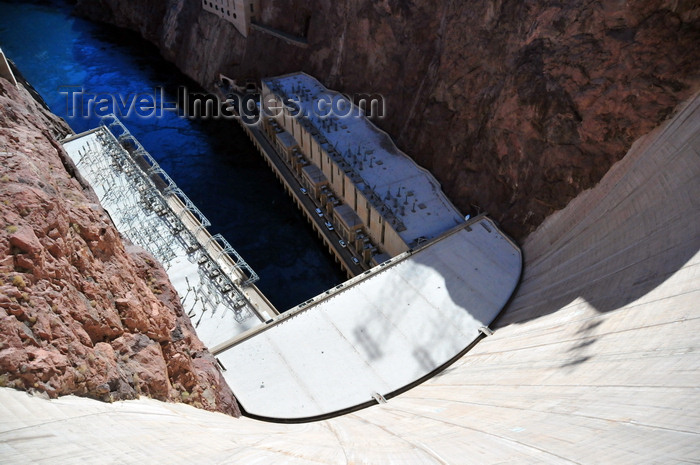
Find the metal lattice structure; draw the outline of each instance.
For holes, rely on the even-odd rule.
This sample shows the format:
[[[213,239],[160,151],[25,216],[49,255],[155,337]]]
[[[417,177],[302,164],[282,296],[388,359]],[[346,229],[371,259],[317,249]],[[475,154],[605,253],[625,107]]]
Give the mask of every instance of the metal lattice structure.
[[[182,246],[190,262],[198,265],[199,283],[191,287],[188,280],[188,292],[194,300],[193,307],[198,304],[214,313],[220,304],[234,312],[236,321],[240,322],[251,317],[250,304],[242,289],[257,281],[259,277],[234,248],[219,234],[211,236],[206,229],[211,223],[140,143],[113,114],[103,119],[102,125],[96,132],[98,143],[88,141],[78,152],[79,158],[76,164],[78,168],[89,173],[88,180],[99,186],[98,195],[103,205],[110,205],[110,214],[121,233],[133,243],[146,249],[168,269],[176,257],[176,247]]]

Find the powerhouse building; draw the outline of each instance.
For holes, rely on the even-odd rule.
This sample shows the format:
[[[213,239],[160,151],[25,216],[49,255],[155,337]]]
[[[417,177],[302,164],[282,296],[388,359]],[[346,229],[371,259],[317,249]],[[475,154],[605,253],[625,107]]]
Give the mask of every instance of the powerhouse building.
[[[442,191],[439,183],[431,174],[398,149],[388,135],[376,127],[367,117],[367,111],[384,102],[366,102],[368,106],[357,106],[350,98],[327,88],[314,78],[304,73],[299,72],[262,80],[263,129],[276,146],[277,150],[291,166],[310,196],[318,201],[340,236],[358,251],[366,265],[373,266],[424,243],[435,239],[464,221],[463,217]]]

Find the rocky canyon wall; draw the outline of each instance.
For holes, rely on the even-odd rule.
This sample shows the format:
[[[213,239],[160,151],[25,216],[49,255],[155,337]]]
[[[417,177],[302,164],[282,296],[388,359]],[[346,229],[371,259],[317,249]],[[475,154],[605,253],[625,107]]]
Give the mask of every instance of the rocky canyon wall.
[[[667,118],[674,107],[698,88],[700,81],[700,6],[692,0],[668,0],[561,2],[538,0],[484,0],[475,2],[418,0],[260,0],[259,22],[290,34],[308,36],[309,48],[303,49],[256,30],[246,40],[230,24],[203,10],[198,0],[78,0],[77,12],[93,18],[133,29],[159,46],[164,56],[205,87],[210,87],[219,72],[236,77],[260,77],[301,70],[318,77],[326,86],[348,93],[377,92],[385,96],[388,114],[378,124],[392,135],[400,148],[434,173],[448,195],[464,213],[486,209],[515,238],[523,238],[554,211],[563,208],[577,193],[596,184],[609,167],[626,153],[632,142]]]
[[[162,267],[145,250],[125,244],[91,191],[81,180],[56,138],[71,132],[67,125],[38,104],[24,87],[16,87],[0,77],[0,385],[44,393],[51,397],[74,394],[110,401],[146,395],[160,400],[181,401],[210,410],[239,415],[238,407],[212,356],[198,339]]]

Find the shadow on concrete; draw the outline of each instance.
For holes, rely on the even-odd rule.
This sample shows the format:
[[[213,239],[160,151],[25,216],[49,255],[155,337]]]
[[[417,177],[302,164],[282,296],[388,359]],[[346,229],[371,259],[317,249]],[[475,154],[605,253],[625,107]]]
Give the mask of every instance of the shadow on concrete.
[[[496,328],[537,318],[560,310],[580,298],[600,312],[608,312],[621,308],[650,293],[690,261],[700,248],[700,119],[700,99],[696,98],[678,112],[677,117],[647,137],[607,174],[597,187],[582,194],[565,209],[552,217],[537,231],[530,236],[523,247],[525,261],[524,274],[519,290],[494,324]],[[581,328],[585,334],[594,328]]]

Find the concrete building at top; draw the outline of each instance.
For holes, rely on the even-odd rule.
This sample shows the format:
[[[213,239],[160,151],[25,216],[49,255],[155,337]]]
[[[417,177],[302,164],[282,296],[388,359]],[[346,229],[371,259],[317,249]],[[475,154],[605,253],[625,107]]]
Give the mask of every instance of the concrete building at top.
[[[263,128],[278,150],[291,166],[310,195],[319,201],[339,235],[360,254],[365,265],[373,266],[423,243],[435,239],[464,221],[462,215],[446,197],[436,179],[396,147],[391,138],[366,118],[365,111],[340,93],[330,90],[305,73],[295,73],[262,80],[262,104],[265,108]]]
[[[205,10],[215,14],[225,20],[233,24],[240,33],[246,38],[250,30],[251,22],[255,22],[259,11],[259,0],[202,0],[202,5]]]
[[[17,81],[11,68],[1,48],[0,49],[0,77],[6,79],[15,86],[17,86]]]

